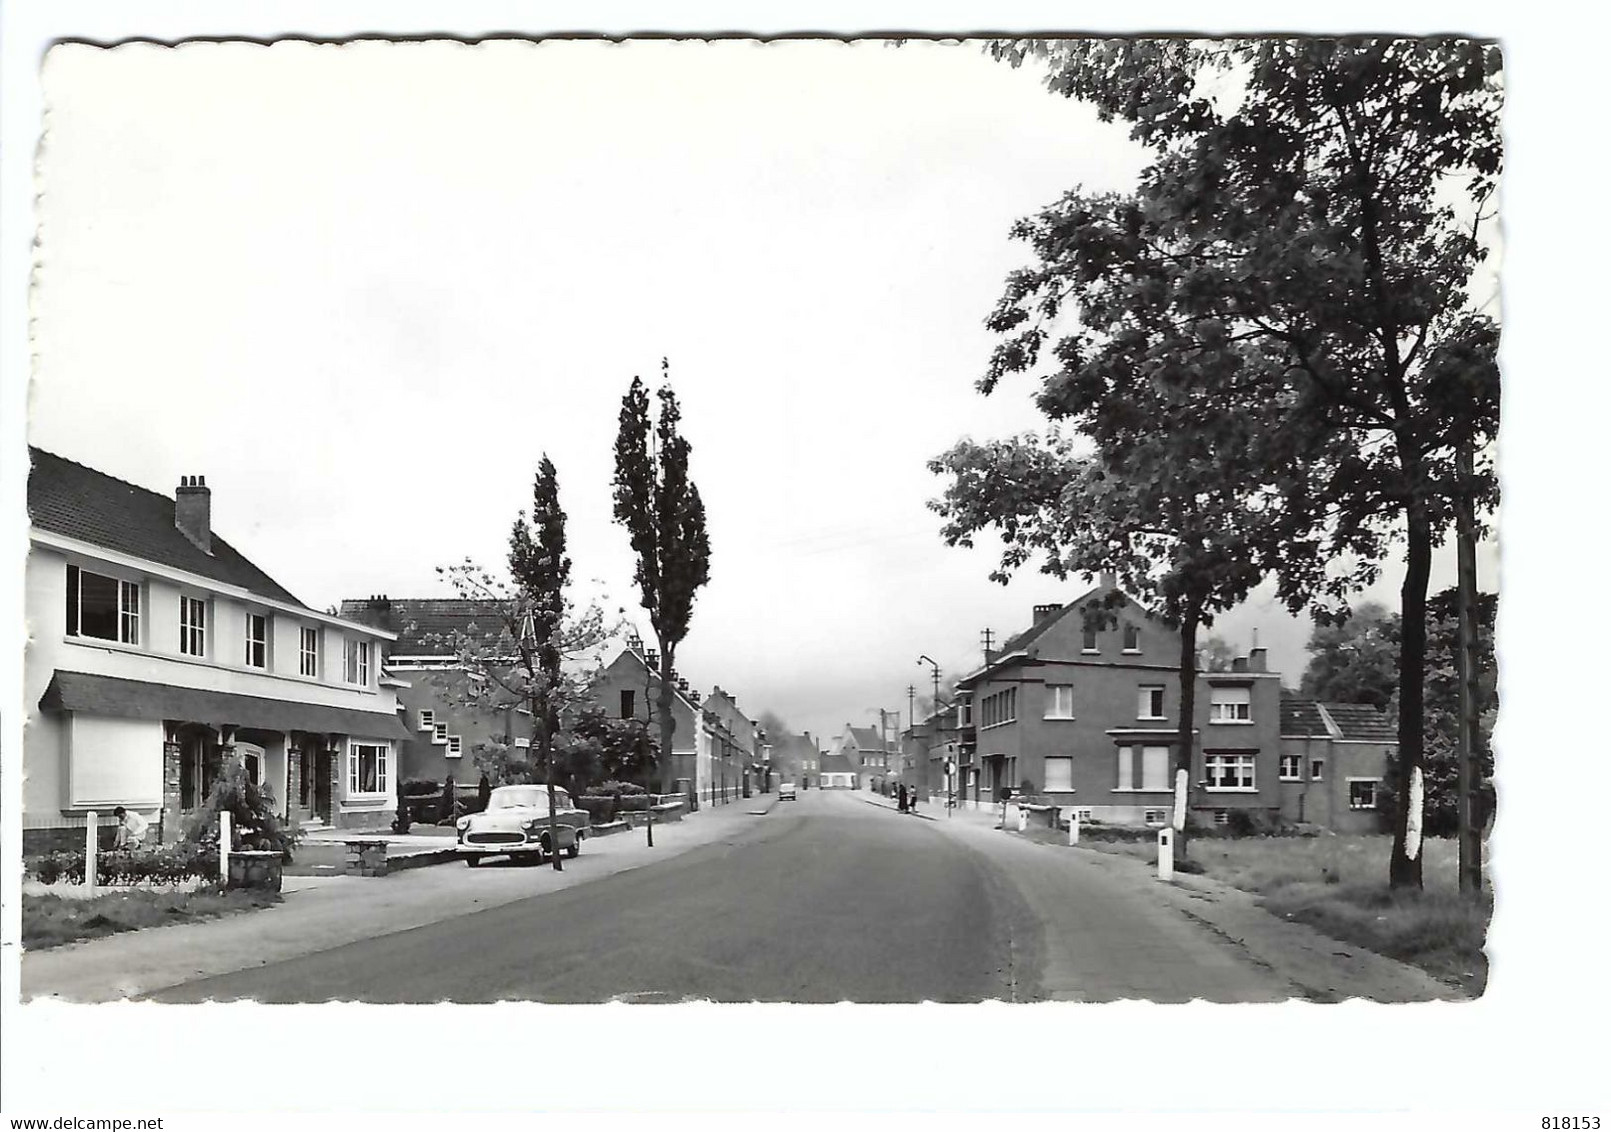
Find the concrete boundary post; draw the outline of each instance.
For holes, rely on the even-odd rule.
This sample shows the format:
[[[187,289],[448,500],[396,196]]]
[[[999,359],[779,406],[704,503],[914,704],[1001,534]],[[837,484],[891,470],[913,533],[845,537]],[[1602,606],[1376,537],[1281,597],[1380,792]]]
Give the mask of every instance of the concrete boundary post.
[[[1174,830],[1166,826],[1158,831],[1158,876],[1161,881],[1172,881],[1174,869]]]
[[[1068,845],[1073,846],[1078,845],[1080,836],[1080,820],[1078,810],[1071,807],[1069,814]]]
[[[85,867],[84,880],[87,894],[91,897],[96,895],[98,864],[98,813],[92,810],[87,812],[86,817]]]

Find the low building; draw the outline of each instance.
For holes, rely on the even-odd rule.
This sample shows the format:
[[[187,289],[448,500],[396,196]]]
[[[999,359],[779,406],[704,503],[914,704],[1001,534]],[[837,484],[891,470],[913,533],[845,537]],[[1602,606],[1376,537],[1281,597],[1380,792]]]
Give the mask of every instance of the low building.
[[[1278,770],[1282,815],[1291,821],[1306,822],[1345,833],[1375,833],[1386,828],[1386,816],[1380,805],[1381,789],[1389,759],[1397,750],[1397,732],[1384,712],[1368,704],[1325,703],[1284,694],[1281,701],[1281,752]]]
[[[27,493],[30,528],[24,599],[30,637],[24,659],[23,845],[27,854],[82,842],[86,813],[108,814],[119,804],[150,819],[155,836],[171,842],[205,800],[223,765],[237,763],[273,796],[286,816],[307,825],[377,828],[394,817],[398,744],[407,737],[398,722],[396,696],[382,672],[393,633],[305,606],[213,529],[211,491],[202,476],[185,476],[171,498],[36,448]]]
[[[818,772],[819,786],[823,789],[857,789],[860,772],[858,767],[847,755],[837,752],[823,754],[820,759],[820,768]]]
[[[862,789],[879,790],[894,783],[898,774],[898,758],[884,738],[873,728],[855,727],[847,723],[835,748],[836,753],[844,757],[857,773],[857,786]]]
[[[1116,588],[1110,575],[1100,585],[1068,604],[1035,606],[1030,627],[1009,640],[984,666],[958,681],[960,749],[971,796],[989,799],[1004,787],[1047,797],[1052,803],[1078,810],[1083,818],[1122,824],[1163,825],[1173,816],[1179,716],[1178,634]],[[1200,821],[1225,824],[1235,810],[1257,811],[1266,819],[1281,813],[1279,676],[1267,670],[1265,649],[1255,649],[1230,671],[1199,674],[1195,693],[1193,762],[1189,769],[1189,807]]]

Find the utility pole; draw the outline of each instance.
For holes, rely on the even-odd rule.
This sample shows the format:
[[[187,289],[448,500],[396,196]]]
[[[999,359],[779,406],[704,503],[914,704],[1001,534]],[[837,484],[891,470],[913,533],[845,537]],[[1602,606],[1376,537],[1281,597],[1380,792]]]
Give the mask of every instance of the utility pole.
[[[918,661],[920,665],[927,664],[931,668],[933,684],[933,701],[931,715],[931,731],[934,736],[938,737],[940,705],[939,689],[940,681],[940,667],[936,661],[926,655],[921,655]],[[948,810],[955,806],[956,784],[954,775],[947,785],[948,793]]]
[[[1474,457],[1470,439],[1462,441],[1458,452],[1458,486],[1456,503],[1459,635],[1458,648],[1459,697],[1458,730],[1459,751],[1458,801],[1459,891],[1475,897],[1482,889],[1482,856],[1479,794],[1483,777],[1478,754],[1478,638],[1475,555],[1475,524],[1470,490],[1474,474]]]

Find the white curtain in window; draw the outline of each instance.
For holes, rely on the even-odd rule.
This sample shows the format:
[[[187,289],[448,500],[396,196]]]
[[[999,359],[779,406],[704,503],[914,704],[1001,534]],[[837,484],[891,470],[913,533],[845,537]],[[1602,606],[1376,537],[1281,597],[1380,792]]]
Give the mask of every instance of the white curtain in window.
[[[1073,790],[1072,777],[1072,757],[1048,757],[1045,761],[1045,788],[1047,792],[1060,791],[1069,791]]]
[[[1170,748],[1166,746],[1148,746],[1143,749],[1143,777],[1142,788],[1148,790],[1169,790],[1168,773]]]

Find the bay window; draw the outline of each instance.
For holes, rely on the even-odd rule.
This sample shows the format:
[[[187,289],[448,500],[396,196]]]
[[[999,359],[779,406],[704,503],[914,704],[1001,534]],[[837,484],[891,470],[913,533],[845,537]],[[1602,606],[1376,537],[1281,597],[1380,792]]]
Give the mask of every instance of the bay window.
[[[349,744],[348,777],[348,795],[390,794],[390,785],[386,743],[363,743],[355,741]]]
[[[67,569],[66,635],[87,637],[127,644],[139,644],[140,592],[139,584],[101,575],[69,565]]]

